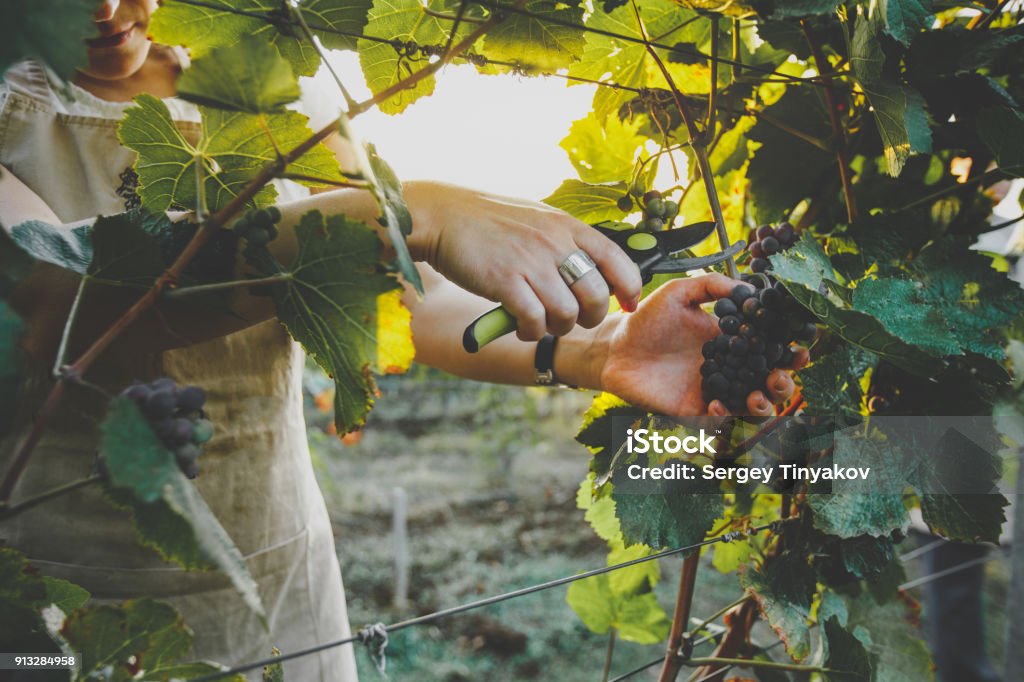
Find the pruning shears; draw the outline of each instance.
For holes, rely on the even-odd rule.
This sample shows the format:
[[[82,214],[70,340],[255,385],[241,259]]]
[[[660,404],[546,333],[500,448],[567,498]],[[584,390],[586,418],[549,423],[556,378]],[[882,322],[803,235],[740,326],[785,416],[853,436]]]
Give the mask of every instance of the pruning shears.
[[[714,232],[716,224],[710,220],[666,231],[652,232],[636,228],[628,223],[613,221],[606,221],[592,226],[613,241],[637,264],[644,284],[648,283],[655,274],[676,273],[705,268],[732,257],[745,247],[745,242],[739,241],[723,251],[703,257],[674,257],[679,253],[701,242]],[[480,316],[467,327],[463,336],[463,346],[467,352],[474,353],[496,339],[516,330],[518,322],[502,305]]]

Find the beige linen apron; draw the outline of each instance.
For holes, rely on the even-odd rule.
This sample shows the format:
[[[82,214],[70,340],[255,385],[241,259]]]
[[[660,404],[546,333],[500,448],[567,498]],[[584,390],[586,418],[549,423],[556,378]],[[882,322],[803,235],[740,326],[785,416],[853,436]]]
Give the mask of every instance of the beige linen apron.
[[[207,411],[218,429],[200,459],[201,471],[196,486],[246,558],[270,620],[270,633],[265,632],[223,576],[216,572],[186,572],[137,544],[128,515],[109,506],[96,486],[51,500],[0,524],[0,539],[25,552],[33,564],[49,574],[81,584],[99,601],[148,596],[167,600],[183,614],[185,622],[195,633],[193,657],[231,665],[266,657],[274,646],[285,652],[349,636],[346,603],[328,515],[310,463],[302,410],[301,380],[303,353],[274,319],[225,337],[166,353],[106,353],[87,377],[113,392],[135,380],[166,375],[207,389]],[[26,61],[7,72],[0,94],[0,162],[42,198],[64,222],[120,212],[136,204],[133,152],[119,145],[116,125],[127,103],[105,102],[74,86],[67,94],[50,86],[41,67]],[[39,444],[14,496],[15,500],[91,474],[104,403],[88,391],[72,389]],[[5,471],[18,441],[27,433],[32,416],[51,386],[48,370],[53,358],[29,358],[14,433],[0,443],[0,469]],[[351,645],[285,663],[286,679],[296,682],[348,682],[357,679]],[[198,134],[197,111],[182,100],[168,99],[166,103],[186,136]]]

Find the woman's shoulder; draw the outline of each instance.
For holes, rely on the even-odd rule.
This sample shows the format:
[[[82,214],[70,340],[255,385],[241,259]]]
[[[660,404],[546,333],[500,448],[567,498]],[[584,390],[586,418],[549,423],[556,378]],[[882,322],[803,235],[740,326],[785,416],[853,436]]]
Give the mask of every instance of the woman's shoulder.
[[[10,94],[18,94],[37,101],[42,104],[52,104],[50,94],[51,90],[45,68],[42,64],[33,60],[22,60],[12,65],[5,71],[0,79],[0,96],[5,98]]]
[[[63,81],[47,70],[43,64],[32,60],[24,60],[13,65],[4,73],[0,85],[0,102],[12,94],[30,99],[38,106],[55,113],[77,117],[107,119],[121,119],[126,109],[134,105],[133,101],[113,101],[104,99],[69,81]],[[199,111],[194,105],[176,97],[167,97],[162,100],[167,107],[173,120],[183,122],[198,123],[200,119]],[[176,53],[185,51],[181,48],[170,48]],[[187,62],[187,55],[182,58]]]

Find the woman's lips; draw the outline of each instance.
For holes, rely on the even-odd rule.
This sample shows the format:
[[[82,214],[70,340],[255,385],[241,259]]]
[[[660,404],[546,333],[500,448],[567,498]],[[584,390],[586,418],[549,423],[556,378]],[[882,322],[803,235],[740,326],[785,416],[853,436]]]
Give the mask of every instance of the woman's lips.
[[[131,26],[126,30],[106,36],[102,36],[97,38],[88,39],[84,42],[91,48],[111,48],[119,46],[127,42],[134,33],[135,27]]]

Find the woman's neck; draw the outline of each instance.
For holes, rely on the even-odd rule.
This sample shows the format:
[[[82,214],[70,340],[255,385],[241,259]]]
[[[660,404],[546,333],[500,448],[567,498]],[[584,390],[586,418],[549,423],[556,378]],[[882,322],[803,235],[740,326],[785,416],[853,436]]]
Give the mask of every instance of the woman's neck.
[[[101,99],[116,102],[124,102],[132,100],[135,96],[145,93],[161,98],[172,97],[176,92],[175,83],[181,71],[180,61],[172,48],[154,43],[142,67],[131,76],[113,80],[106,80],[92,77],[79,70],[71,82]]]

